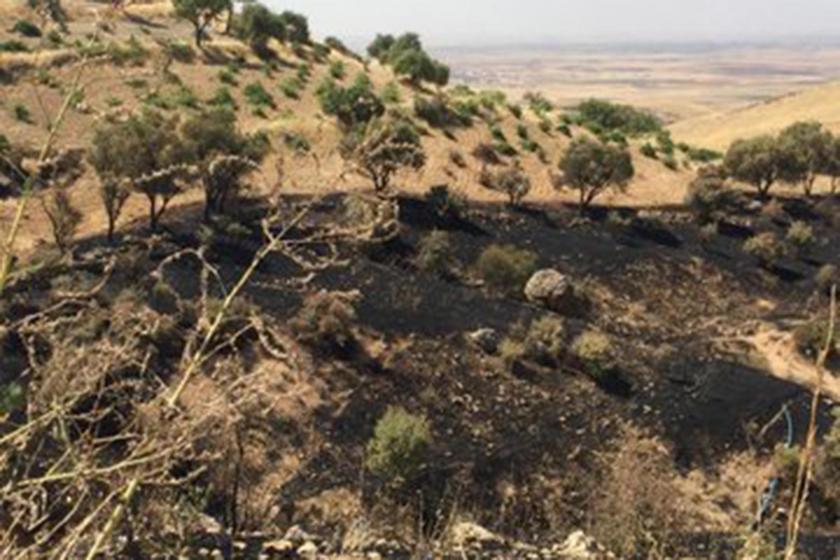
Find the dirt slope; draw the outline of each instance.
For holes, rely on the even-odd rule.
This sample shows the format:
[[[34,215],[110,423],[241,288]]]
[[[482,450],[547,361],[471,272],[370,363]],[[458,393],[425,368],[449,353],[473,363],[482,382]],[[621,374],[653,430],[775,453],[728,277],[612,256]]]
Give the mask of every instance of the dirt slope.
[[[724,151],[734,140],[765,133],[775,133],[796,121],[815,120],[823,123],[834,132],[840,131],[840,82],[828,85],[816,87],[737,110],[678,122],[670,127],[675,139]]]

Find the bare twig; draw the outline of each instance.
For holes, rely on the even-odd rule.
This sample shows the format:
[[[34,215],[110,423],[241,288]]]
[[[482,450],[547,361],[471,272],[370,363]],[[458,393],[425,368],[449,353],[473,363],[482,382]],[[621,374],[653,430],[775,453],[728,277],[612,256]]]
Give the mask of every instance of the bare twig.
[[[817,418],[826,370],[826,363],[834,345],[837,305],[837,285],[832,286],[827,339],[817,361],[817,369],[818,375],[812,398],[809,421],[805,445],[801,453],[796,483],[792,499],[791,514],[788,522],[786,544],[784,555],[784,560],[793,560],[796,553],[801,526],[808,500],[810,485],[812,481],[817,432]]]

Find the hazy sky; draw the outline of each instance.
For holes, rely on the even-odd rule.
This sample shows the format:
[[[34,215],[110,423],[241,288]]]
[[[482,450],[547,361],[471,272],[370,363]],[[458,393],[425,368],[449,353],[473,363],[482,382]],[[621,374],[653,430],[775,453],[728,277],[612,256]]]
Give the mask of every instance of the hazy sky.
[[[263,0],[276,9],[292,9],[309,15],[315,33],[320,36],[333,35],[355,42],[369,38],[378,31],[398,32],[408,30],[418,31],[432,45],[468,45],[473,44],[602,41],[684,41],[703,40],[730,41],[785,37],[840,37],[840,0]]]

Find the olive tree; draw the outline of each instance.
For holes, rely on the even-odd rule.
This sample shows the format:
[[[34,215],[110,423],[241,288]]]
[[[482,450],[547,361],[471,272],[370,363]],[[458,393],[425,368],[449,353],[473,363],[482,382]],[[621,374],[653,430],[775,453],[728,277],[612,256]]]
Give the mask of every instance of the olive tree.
[[[810,197],[813,192],[813,188],[817,175],[826,169],[833,143],[833,135],[822,127],[819,122],[798,122],[788,127],[781,132],[778,139],[781,162],[780,169],[781,179],[791,184],[801,184],[806,195]]]
[[[756,188],[760,197],[766,198],[771,188],[781,177],[784,164],[784,158],[775,137],[768,135],[764,135],[748,139],[738,140],[732,144],[726,154],[724,161],[724,167],[730,177],[748,184]]]
[[[237,130],[235,113],[225,109],[216,109],[197,114],[185,122],[182,129],[184,147],[190,160],[195,165],[205,193],[205,219],[209,218],[215,213],[222,213],[232,197],[239,193],[244,186],[242,180],[249,173],[256,169],[268,149],[267,139],[261,135],[246,135]]]
[[[509,206],[514,207],[518,207],[531,190],[531,181],[529,177],[522,167],[520,162],[516,161],[513,166],[497,171],[491,171],[485,167],[482,170],[479,176],[479,183],[486,188],[498,192],[505,194],[508,198]]]
[[[232,11],[232,0],[173,0],[173,4],[176,16],[190,22],[193,26],[196,46],[200,48],[203,37],[209,25],[217,18],[224,13]]]
[[[127,183],[132,191],[142,194],[149,201],[149,224],[152,231],[156,231],[161,217],[174,197],[181,193],[187,186],[192,170],[187,164],[188,154],[178,134],[178,123],[176,119],[167,118],[156,112],[148,111],[139,115],[135,115],[123,122],[107,123],[95,129],[89,158],[103,185],[102,195],[109,218],[118,215],[119,198],[126,196],[118,190],[121,182]]]
[[[821,173],[829,177],[831,182],[831,193],[836,195],[840,178],[840,137],[833,137],[821,170]]]
[[[635,174],[631,156],[626,149],[587,137],[579,137],[573,141],[559,163],[562,176],[561,180],[557,186],[561,188],[572,188],[579,192],[579,211],[583,214],[598,195],[611,188],[624,189]]]
[[[254,3],[245,6],[233,24],[234,33],[241,39],[247,42],[253,51],[261,56],[267,53],[268,43],[271,38],[280,41],[284,41],[286,37],[286,27],[280,16],[274,13],[262,4]]]
[[[350,163],[356,172],[372,181],[376,191],[381,193],[387,190],[395,174],[403,169],[419,170],[425,165],[426,156],[417,133],[409,123],[399,120],[376,119],[362,127],[358,127],[346,134],[342,143],[341,152],[346,162]]]

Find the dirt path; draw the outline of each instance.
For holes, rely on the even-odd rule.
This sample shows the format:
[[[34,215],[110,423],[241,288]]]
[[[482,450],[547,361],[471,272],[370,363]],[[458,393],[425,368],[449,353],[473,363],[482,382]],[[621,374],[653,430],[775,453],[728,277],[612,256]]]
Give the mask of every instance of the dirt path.
[[[754,346],[759,355],[763,356],[768,373],[781,379],[789,381],[810,389],[814,389],[818,376],[818,371],[815,365],[809,362],[798,353],[795,347],[792,334],[783,332],[771,325],[765,323],[752,335],[743,339]],[[840,402],[840,377],[827,371],[823,383],[824,393],[836,402]]]

